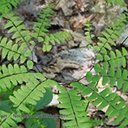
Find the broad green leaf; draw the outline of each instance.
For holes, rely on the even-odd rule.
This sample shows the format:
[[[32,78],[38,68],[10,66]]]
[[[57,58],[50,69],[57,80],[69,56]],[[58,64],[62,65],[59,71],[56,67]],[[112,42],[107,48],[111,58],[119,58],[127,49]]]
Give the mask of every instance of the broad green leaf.
[[[48,89],[47,87],[46,92],[43,97],[40,97],[42,98],[38,101],[36,106],[35,107],[36,110],[39,110],[44,108],[45,106],[46,108],[46,104],[47,105],[51,102],[53,97],[53,93],[52,93],[51,89]]]

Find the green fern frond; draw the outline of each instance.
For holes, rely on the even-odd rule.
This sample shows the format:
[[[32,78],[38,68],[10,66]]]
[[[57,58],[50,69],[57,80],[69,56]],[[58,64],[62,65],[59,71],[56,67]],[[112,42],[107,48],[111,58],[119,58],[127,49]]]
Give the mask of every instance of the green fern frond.
[[[97,85],[96,78],[94,78],[96,77],[92,78],[96,80],[95,82],[91,82],[86,86],[87,85],[83,85],[79,83],[72,83],[72,86],[80,93],[84,96],[86,96],[88,101],[90,102],[100,110],[105,110],[106,114],[109,118],[109,119],[114,118],[115,118],[115,122],[114,120],[113,125],[116,124],[114,125],[118,125],[120,124],[119,128],[125,128],[123,127],[127,126],[128,122],[128,117],[126,116],[128,112],[128,107],[122,97],[121,97],[115,93],[113,93],[109,87],[104,89],[101,91],[99,91],[96,87]]]
[[[22,84],[24,82],[26,83],[30,81],[31,80],[32,82],[36,80],[34,79],[43,79],[44,75],[43,77],[43,74],[37,73],[28,72],[27,68],[26,67],[22,65],[22,66],[17,65],[19,64],[14,64],[14,65],[13,67],[10,63],[8,66],[4,65],[1,66],[0,73],[0,92],[4,92],[13,88],[15,88],[13,87],[19,84]]]
[[[0,8],[0,12],[3,16],[4,15],[6,14],[6,16],[8,12],[12,10],[12,9],[17,7],[17,5],[22,1],[20,0],[0,0],[0,6],[1,4]]]
[[[125,92],[126,92],[128,88],[127,83],[128,85],[128,81],[127,79],[128,75],[128,71],[125,69],[126,67],[125,68],[126,64],[126,59],[124,58],[116,59],[116,57],[114,61],[114,59],[110,59],[112,60],[108,62],[104,62],[103,64],[96,64],[94,67],[96,74],[97,75],[93,75],[103,79],[102,84],[104,85],[108,83],[112,86],[111,87],[115,86],[116,85],[118,89],[122,89],[124,93]],[[88,80],[89,78],[89,82],[92,78],[92,76],[91,72],[89,72],[86,77],[87,77]],[[122,63],[122,66],[125,66],[123,67],[121,67],[121,66]]]
[[[114,52],[114,50],[109,52],[108,54],[104,55],[100,54],[102,55],[99,54],[97,55],[98,59],[104,63],[108,62],[111,68],[111,66],[114,66],[115,68],[118,67],[120,68],[121,67],[125,68],[127,63],[128,53],[126,49],[125,48],[121,48],[123,49],[119,51],[117,48]]]
[[[53,46],[57,43],[59,44],[64,43],[67,41],[71,40],[72,38],[71,34],[65,31],[61,31],[63,32],[57,32],[56,34],[52,34],[45,36],[43,43],[43,48],[41,49],[45,52],[47,52],[51,50]]]
[[[22,115],[19,113],[15,113],[11,112],[13,113],[8,113],[4,111],[0,111],[0,115],[4,115],[2,116],[0,116],[0,127],[3,128],[9,128],[14,127],[12,128],[16,127],[14,128],[18,127],[17,123],[22,121],[23,119],[22,120]]]
[[[88,101],[89,101],[100,110],[104,110],[109,119],[113,118],[114,119],[113,125],[119,125],[119,128],[123,128],[127,126],[128,122],[128,117],[124,115],[128,112],[128,108],[125,100],[115,92],[112,92],[113,85],[117,87],[117,89],[123,90],[124,94],[128,89],[127,83],[128,85],[128,79],[127,81],[128,76],[128,72],[126,69],[127,65],[128,53],[127,51],[124,47],[120,50],[116,49],[116,42],[119,38],[119,37],[126,25],[127,21],[127,17],[126,15],[122,15],[112,26],[113,27],[108,28],[101,34],[104,36],[98,37],[99,41],[95,47],[94,45],[94,49],[96,52],[96,56],[98,60],[96,64],[94,65],[94,69],[95,73],[88,72],[86,75],[86,79],[89,83],[87,85],[83,85],[79,83],[74,83],[72,84],[75,89],[84,96],[86,96]],[[99,80],[104,88],[100,89],[98,88],[101,88],[96,86],[99,85]]]
[[[45,88],[56,85],[56,82],[52,81],[53,80],[48,80],[45,78],[40,78],[42,82],[38,81],[40,80],[34,79],[32,76],[29,81],[25,86],[21,86],[21,88],[16,91],[13,92],[13,96],[11,96],[9,97],[12,102],[13,102],[15,110],[24,112],[29,113],[31,112],[31,106],[35,106],[40,99],[42,97],[43,97],[45,92],[46,92]]]
[[[33,114],[30,114],[32,115],[30,116],[34,118],[28,118],[30,119],[25,120],[25,127],[28,128],[57,128],[57,124],[55,119],[56,117],[55,116],[57,115],[52,114],[54,115],[46,113],[45,113],[41,111],[39,112],[37,112]]]
[[[26,128],[48,128],[44,125],[46,124],[41,123],[44,121],[41,121],[37,118],[31,118],[27,120],[25,124]],[[32,116],[33,116],[33,115],[32,114]],[[38,117],[38,116],[37,115],[37,117]]]
[[[8,113],[4,111],[0,111],[0,115],[4,115],[0,117],[0,127],[3,128],[16,128],[18,127],[17,123],[23,121],[23,119],[24,119],[28,118],[28,119],[26,123],[25,124],[26,127],[29,128],[46,128],[45,125],[42,120],[38,118],[39,116],[40,115],[26,114],[22,113],[14,111],[15,112],[9,113]],[[34,118],[31,118],[32,116]],[[31,117],[29,118],[27,117]]]
[[[128,70],[127,72],[126,67],[127,62],[128,54],[127,50],[124,48],[122,48],[122,52],[118,50],[117,49],[115,54],[113,51],[110,51],[110,56],[106,55],[104,57],[104,62],[102,64],[98,63],[94,65],[95,75],[93,76],[89,71],[86,76],[86,77],[89,82],[92,81],[94,82],[95,79],[93,77],[95,76],[97,79],[96,83],[100,78],[104,79],[102,81],[103,86],[104,85],[109,83],[111,86],[112,87],[116,85],[118,89],[122,89],[124,93],[125,92],[126,92],[128,88],[127,84],[128,82],[127,78],[128,74]]]
[[[15,43],[14,45],[12,41],[13,40],[7,40],[9,39],[5,38],[0,37],[0,50],[2,54],[2,59],[8,58],[6,59],[10,61],[12,59],[14,59],[14,61],[18,61],[16,60],[20,59],[20,63],[23,63],[32,56],[31,53],[30,48],[29,50],[26,44],[27,43],[24,43],[20,44],[20,45]]]
[[[86,41],[90,44],[92,44],[92,40],[94,36],[94,34],[92,34],[92,29],[93,31],[92,24],[89,22],[88,21],[85,25],[85,35]]]
[[[12,39],[14,39],[17,41],[15,42],[20,42],[24,43],[29,44],[30,42],[31,37],[29,31],[27,31],[26,27],[23,22],[19,17],[12,13],[9,14],[5,16],[4,16],[7,20],[7,24],[5,24],[4,29],[7,29],[8,31],[8,33],[12,33],[13,35],[12,34]]]
[[[124,0],[106,0],[106,2],[110,5],[115,6],[113,5],[118,5],[122,7],[126,6],[125,5]]]
[[[67,90],[63,87],[60,87],[58,88],[61,93],[59,94],[59,98],[60,104],[57,106],[63,110],[60,110],[61,118],[65,120],[66,122],[64,124],[65,128],[72,128],[70,127],[77,128],[91,128],[92,126],[91,120],[88,118],[86,114],[88,114],[85,111],[86,107],[80,97],[80,96],[77,95],[76,91],[72,90],[69,91]]]
[[[51,25],[50,26],[52,15],[53,17],[53,8],[50,4],[49,6],[45,7],[41,12],[38,17],[37,22],[35,22],[35,25],[33,29],[35,32],[31,35],[34,37],[38,40],[38,42],[42,41],[42,39],[41,41],[42,37],[48,35],[45,33],[48,33],[48,29]]]
[[[55,44],[58,43],[58,44],[63,43],[66,41],[71,39],[72,37],[70,33],[65,31],[54,33],[56,34],[49,34],[48,31],[49,33],[48,29],[51,25],[50,22],[51,24],[51,19],[53,15],[53,6],[50,5],[48,6],[42,10],[40,14],[38,20],[37,18],[37,22],[35,22],[35,25],[33,29],[35,31],[32,33],[32,37],[33,37],[39,42],[43,44],[43,46],[42,50],[45,52],[46,52],[50,51]]]
[[[106,31],[102,32],[102,35],[104,36],[98,37],[99,41],[97,44],[97,46],[94,46],[95,51],[96,49],[97,57],[98,59],[102,59],[100,58],[101,56],[101,54],[106,55],[107,55],[108,52],[106,52],[112,50],[112,47],[115,46],[116,46],[116,42],[114,42],[118,40],[121,33],[122,33],[125,26],[127,22],[126,16],[127,18],[127,16],[123,14],[123,15],[119,17],[117,21],[115,22],[114,23],[111,27],[106,29]]]

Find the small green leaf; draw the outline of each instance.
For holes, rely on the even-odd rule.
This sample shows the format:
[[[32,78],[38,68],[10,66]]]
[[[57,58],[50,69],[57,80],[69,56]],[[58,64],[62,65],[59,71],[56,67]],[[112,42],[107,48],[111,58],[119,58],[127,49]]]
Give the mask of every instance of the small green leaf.
[[[114,67],[111,66],[109,71],[109,75],[114,77],[115,73]]]
[[[124,48],[122,48],[122,52],[123,56],[124,56],[128,55],[128,53],[126,49]]]
[[[110,55],[112,59],[115,59],[116,57],[115,53],[112,51],[110,51]]]
[[[98,82],[99,81],[101,77],[98,75],[93,76],[93,80],[92,78],[93,82]]]
[[[126,82],[128,81],[124,82],[123,87],[123,91],[124,93],[128,91],[128,82]]]
[[[14,69],[15,73],[20,73],[20,69],[18,64],[14,64]]]
[[[109,77],[103,77],[102,84],[105,85],[109,82]]]
[[[107,43],[106,43],[104,47],[108,49],[109,50],[111,50],[112,49],[110,45]]]
[[[103,47],[100,49],[101,53],[102,54],[107,55],[108,53],[107,54],[108,51]]]
[[[123,79],[117,79],[117,85],[118,89],[121,89],[123,85],[124,81]]]
[[[13,58],[14,54],[12,51],[9,51],[8,54],[7,59],[10,60]]]
[[[20,57],[20,62],[21,64],[25,62],[26,58],[27,57],[21,56]]]
[[[116,53],[117,57],[122,57],[122,55],[120,51],[116,49]]]
[[[110,37],[108,40],[109,44],[114,45],[112,46],[116,46],[116,43],[114,41],[114,39],[113,41]]]
[[[88,82],[92,81],[92,73],[91,72],[87,72],[86,77],[86,78]]]
[[[123,73],[122,75],[123,79],[127,79],[128,75],[128,71],[125,69],[124,68]]]
[[[108,55],[104,55],[104,60],[106,61],[110,60],[110,57]]]
[[[8,75],[9,73],[8,69],[4,63],[2,66],[2,69],[3,75]]]
[[[116,77],[119,78],[121,77],[122,73],[121,69],[119,67],[116,72]]]
[[[108,40],[102,37],[98,37],[98,38],[101,42],[106,43],[107,41]]]
[[[126,67],[126,63],[127,63],[125,58],[124,56],[121,60],[121,63],[124,68]]]
[[[103,56],[101,54],[97,54],[96,57],[99,61],[103,61]]]
[[[9,73],[9,74],[13,74],[14,73],[14,69],[12,65],[10,64],[8,65]]]
[[[47,44],[45,45],[44,45],[42,50],[45,52],[47,52],[51,50],[52,49],[52,45]]]
[[[7,49],[3,48],[2,51],[2,58],[5,59],[9,51]]]
[[[95,64],[94,68],[97,74],[98,73],[101,71],[101,65],[97,64]]]
[[[33,63],[33,62],[29,60],[28,62],[27,60],[27,67],[30,69],[32,69],[34,64]]]
[[[45,40],[41,37],[38,37],[38,42],[43,42]]]

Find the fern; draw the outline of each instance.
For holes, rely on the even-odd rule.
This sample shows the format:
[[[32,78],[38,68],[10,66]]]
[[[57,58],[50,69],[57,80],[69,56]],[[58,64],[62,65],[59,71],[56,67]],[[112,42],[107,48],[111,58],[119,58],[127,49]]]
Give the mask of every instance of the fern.
[[[48,29],[51,25],[50,26],[51,19],[53,15],[53,9],[52,11],[53,6],[51,5],[49,5],[49,7],[42,10],[42,11],[39,16],[37,20],[37,22],[35,22],[35,25],[33,29],[34,31],[34,33],[32,33],[32,37],[33,37],[37,40],[39,41],[37,42],[43,43],[43,48],[41,49],[45,52],[46,52],[50,51],[55,44],[58,43],[58,44],[63,43],[66,41],[71,40],[72,37],[70,33],[64,31],[56,33],[57,34],[48,34]]]
[[[92,34],[92,29],[93,31],[92,24],[89,22],[88,21],[85,25],[85,37],[88,43],[91,44],[92,44],[94,36],[94,34]]]
[[[36,32],[33,34],[33,38],[34,36],[37,40],[38,39],[39,42],[43,40],[41,40],[42,38],[42,36],[46,36],[47,31],[48,33],[48,29],[51,25],[50,26],[52,15],[53,17],[53,13],[54,13],[52,8],[54,7],[51,5],[49,5],[49,7],[44,8],[41,12],[38,17],[37,22],[35,22],[35,26],[37,26],[32,29]]]
[[[43,46],[42,50],[45,51],[50,51],[55,44],[58,43],[62,43],[72,38],[71,35],[67,32],[63,31],[53,34],[49,34],[48,30],[51,25],[50,24],[51,19],[50,18],[53,14],[53,9],[49,6],[41,11],[40,15],[37,22],[36,22],[34,28],[33,26],[33,31],[30,32],[25,25],[22,19],[18,16],[12,12],[8,13],[14,7],[16,7],[19,2],[19,1],[13,0],[9,1],[6,1],[4,6],[4,1],[0,1],[2,6],[1,9],[4,8],[7,10],[0,10],[2,14],[2,16],[6,22],[5,26],[4,27],[10,35],[10,37],[0,37],[0,43],[1,61],[3,62],[7,60],[8,61],[7,65],[3,64],[0,68],[0,91],[1,97],[3,97],[7,100],[12,101],[9,105],[6,101],[5,105],[12,109],[7,112],[5,111],[0,111],[1,115],[5,115],[6,117],[1,119],[0,122],[0,127],[2,128],[17,127],[17,123],[22,121],[25,118],[21,116],[25,113],[32,115],[42,106],[42,103],[43,97],[45,98],[47,92],[47,88],[51,89],[51,86],[55,86],[57,82],[51,81],[53,80],[46,79],[42,73],[35,72],[34,68],[34,61],[33,59],[32,48],[34,49],[36,44],[34,43],[37,42],[42,43],[43,41]],[[40,119],[36,119],[36,123],[38,123],[40,128],[41,127],[45,127]],[[6,97],[4,97],[4,92],[8,93]],[[19,118],[15,117],[14,114],[19,115]],[[32,123],[29,127],[34,127]],[[44,101],[45,105],[46,105],[49,104]],[[10,62],[13,64],[8,64]],[[49,102],[52,100],[51,98]],[[33,122],[34,124],[34,119]]]
[[[50,86],[56,85],[56,82],[55,82],[51,80],[42,79],[42,78],[41,74],[37,74],[36,77],[42,81],[40,82],[36,79],[29,75],[29,82],[25,85],[27,86],[22,85],[21,88],[16,91],[14,91],[12,96],[9,97],[13,104],[13,112],[10,113],[4,112],[6,114],[2,114],[6,117],[4,119],[3,117],[0,123],[0,127],[5,128],[16,127],[18,122],[22,121],[24,119],[23,114],[26,113],[31,114],[28,116],[32,116],[32,111],[35,109],[31,107],[33,106],[34,107],[40,99],[45,93],[45,88],[52,87]],[[43,126],[42,127],[44,126],[43,124],[39,127]]]
[[[49,128],[47,127],[51,128],[49,127],[56,128],[57,127],[55,122],[54,121],[54,117],[55,119],[54,115],[40,112],[37,112],[33,114],[32,115],[33,118],[28,118],[30,119],[26,120],[25,125],[25,127],[30,128],[28,127],[33,128]],[[43,121],[42,119],[43,117]]]
[[[114,122],[112,123],[115,125],[119,125],[119,128],[123,128],[127,126],[128,125],[128,121],[127,116],[124,115],[128,112],[128,108],[125,100],[120,96],[114,92],[112,92],[112,88],[116,85],[118,90],[121,89],[124,93],[128,90],[127,83],[127,79],[128,73],[126,69],[127,59],[128,51],[124,48],[120,51],[115,48],[116,44],[116,39],[117,41],[121,32],[122,32],[126,22],[127,22],[126,17],[123,15],[112,27],[108,29],[107,28],[105,32],[102,32],[103,36],[99,37],[99,41],[96,46],[93,47],[96,51],[97,62],[94,66],[94,71],[96,72],[92,74],[91,71],[86,74],[86,79],[89,83],[87,85],[83,85],[79,83],[71,83],[75,90],[76,89],[78,93],[80,93],[84,96],[86,96],[88,101],[90,102],[100,110],[104,110],[109,119],[114,118],[115,118]],[[99,89],[98,85],[101,80],[102,89]]]
[[[115,22],[114,23],[111,27],[106,29],[106,31],[102,32],[102,35],[104,36],[98,37],[99,41],[95,47],[94,45],[94,49],[95,49],[97,53],[96,54],[97,58],[99,61],[103,61],[103,57],[104,55],[108,55],[108,52],[106,51],[110,50],[111,52],[112,48],[112,47],[116,46],[116,40],[120,39],[119,38],[119,36],[122,32],[125,26],[127,21],[126,17],[128,16],[125,15],[121,15],[123,16],[120,16],[118,20]]]
[[[124,4],[124,0],[106,0],[106,2],[110,5],[115,6],[113,5],[118,5],[122,7],[124,7],[125,3]]]
[[[116,55],[112,50],[110,53],[110,58],[109,56],[105,56],[104,58],[105,60],[106,61],[101,64],[96,64],[94,67],[94,68],[96,72],[96,76],[100,78],[101,76],[103,79],[102,84],[105,85],[106,83],[110,83],[111,87],[115,86],[116,85],[118,89],[122,89],[124,93],[125,92],[126,92],[128,88],[127,86],[126,86],[128,82],[127,83],[127,79],[128,73],[126,69],[125,70],[126,66],[127,60],[126,60],[128,56],[128,53],[124,47],[122,50],[122,54],[119,50],[116,50]],[[89,76],[91,75],[89,72]],[[87,76],[88,78],[88,73]]]
[[[105,107],[106,114],[109,118],[110,119],[115,117],[117,119],[114,122],[114,124],[118,124],[122,123],[121,124],[119,128],[121,128],[125,127],[128,123],[128,121],[127,116],[124,115],[128,112],[128,108],[125,101],[119,96],[115,93],[112,93],[110,88],[109,87],[103,90],[104,91],[99,91],[96,86],[97,86],[97,80],[95,79],[99,79],[94,76],[92,79],[93,81],[88,84],[88,86],[83,85],[78,83],[72,83],[72,86],[77,89],[77,91],[81,93],[83,96],[87,96],[87,99],[88,101],[93,103],[93,105],[97,106],[99,110],[103,110]]]
[[[23,82],[27,82],[26,83],[30,81],[31,80],[32,82],[36,80],[34,79],[43,79],[44,75],[43,77],[43,74],[38,73],[28,72],[27,68],[26,67],[22,65],[23,66],[19,66],[16,64],[15,63],[13,67],[10,63],[8,66],[4,65],[2,65],[0,72],[0,86],[1,84],[0,88],[2,92],[5,91],[12,89],[13,87],[19,84],[22,84]]]
[[[63,87],[59,87],[59,89],[61,92],[59,96],[59,102],[60,100],[59,108],[63,109],[59,111],[62,116],[62,120],[63,119],[68,122],[65,122],[64,124],[65,128],[72,128],[70,127],[79,128],[84,128],[86,127],[91,128],[92,126],[90,119],[86,116],[87,113],[85,111],[86,107],[83,102],[84,101],[80,100],[80,96],[78,96],[76,92],[73,90],[67,91],[69,90],[67,90]]]
[[[37,80],[32,78],[32,82],[31,80],[31,76],[30,79],[28,83],[27,82],[26,86],[21,86],[21,88],[16,91],[13,92],[13,96],[10,96],[10,100],[14,103],[14,106],[18,112],[20,110],[27,113],[29,113],[32,111],[26,106],[35,105],[37,104],[37,100],[38,102],[42,96],[43,98],[43,96],[45,92],[45,88],[51,86],[51,82],[52,83],[54,82],[51,80],[47,80],[44,78],[45,79],[40,82]],[[55,86],[55,83],[54,84]]]
[[[13,44],[13,41],[11,40],[7,40],[9,39],[2,37],[4,38],[0,37],[0,50],[2,53],[2,59],[8,58],[6,59],[10,61],[12,58],[14,61],[18,61],[16,60],[20,59],[20,63],[24,63],[27,59],[30,59],[32,55],[31,54],[31,50],[29,49],[28,48],[26,44],[27,43],[23,43],[19,46],[18,44]]]
[[[24,125],[28,128],[30,127],[31,128],[46,128],[45,124],[42,123],[42,121],[35,119],[28,119],[26,123],[25,124],[27,125]]]
[[[21,113],[17,113],[18,116],[14,116],[17,114],[15,113],[8,113],[4,111],[0,111],[0,114],[5,116],[1,117],[0,118],[0,127],[3,128],[17,127],[19,126],[16,124],[22,120],[22,116]],[[20,117],[20,115],[21,115],[21,116]]]
[[[8,14],[7,16],[3,16],[7,19],[7,24],[3,27],[8,30],[8,33],[13,33],[12,39],[16,39],[16,42],[20,42],[19,41],[27,44],[30,43],[30,39],[31,39],[29,32],[29,31],[26,30],[26,27],[23,23],[23,22],[19,17],[12,13]]]
[[[18,4],[19,4],[21,0],[1,0],[0,2],[1,8],[0,6],[0,11],[1,15],[5,15],[6,14],[14,8],[16,8]]]
[[[100,37],[99,40],[102,41],[98,43],[96,47],[95,47],[97,51],[97,55],[96,56],[99,61],[103,63],[101,65],[100,63],[95,65],[94,68],[97,74],[98,75],[102,77],[103,77],[103,84],[110,82],[110,85],[113,86],[117,81],[117,86],[119,89],[123,89],[124,93],[125,91],[126,93],[127,87],[123,85],[124,84],[126,85],[127,82],[122,82],[124,81],[128,81],[126,80],[127,76],[127,73],[125,69],[126,68],[128,53],[126,49],[124,48],[122,48],[122,51],[117,50],[119,49],[114,49],[115,45],[116,47],[116,42],[113,40],[117,40],[119,37],[120,33],[121,33],[126,21],[126,17],[124,15],[120,20],[116,22],[114,27],[111,28],[113,29],[109,29],[105,30],[108,32],[103,32],[104,37]],[[109,54],[108,52],[109,49]]]

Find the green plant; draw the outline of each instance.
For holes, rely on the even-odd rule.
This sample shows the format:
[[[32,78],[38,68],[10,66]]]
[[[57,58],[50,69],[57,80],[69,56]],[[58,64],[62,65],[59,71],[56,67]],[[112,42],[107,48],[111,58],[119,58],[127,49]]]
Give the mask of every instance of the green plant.
[[[86,79],[89,83],[87,85],[83,85],[79,83],[72,83],[73,88],[77,90],[82,96],[87,96],[86,100],[91,103],[99,109],[97,110],[101,110],[105,109],[105,113],[108,117],[110,120],[111,118],[116,119],[113,121],[113,125],[120,127],[118,128],[123,128],[127,126],[128,124],[127,114],[128,112],[128,107],[126,101],[123,96],[118,94],[118,91],[121,91],[125,96],[128,88],[127,83],[128,85],[127,79],[128,75],[127,66],[126,68],[127,62],[128,52],[126,48],[122,46],[121,50],[119,50],[115,47],[117,46],[115,41],[119,39],[119,36],[122,32],[125,27],[126,22],[127,24],[127,19],[125,15],[123,15],[109,28],[107,28],[103,33],[102,31],[102,36],[98,38],[100,42],[97,42],[97,45],[93,47],[96,52],[96,58],[98,61],[94,66],[95,73],[93,74],[91,71],[86,74]],[[117,89],[117,91],[113,92],[113,89],[115,85]]]
[[[66,87],[59,85],[56,81],[48,79],[40,72],[34,70],[36,63],[33,58],[33,50],[38,42],[41,44],[41,48],[43,52],[48,52],[58,43],[62,43],[73,38],[70,33],[63,31],[53,34],[48,31],[53,13],[54,13],[52,4],[42,10],[39,14],[37,19],[33,26],[33,29],[30,31],[24,23],[22,19],[14,13],[12,9],[17,7],[17,5],[22,1],[18,0],[1,0],[0,6],[1,20],[5,19],[6,25],[5,23],[4,28],[10,35],[9,37],[3,36],[0,37],[0,43],[1,61],[2,65],[0,67],[0,98],[3,100],[0,100],[0,128],[17,128],[19,123],[24,123],[26,128],[56,128],[54,117],[52,119],[50,114],[41,111],[52,101],[53,95],[50,87],[56,86],[59,91],[59,103],[58,107],[60,110],[60,118],[65,121],[63,124],[65,128],[91,128],[98,125],[102,124],[102,120],[92,119],[88,114],[88,110],[90,105],[94,105],[98,110],[103,110],[108,117],[108,119],[114,119],[113,124],[121,128],[128,126],[128,116],[127,118],[128,108],[125,99],[117,92],[119,91],[126,95],[128,87],[127,85],[128,81],[127,60],[128,53],[126,48],[117,49],[116,41],[119,37],[125,27],[127,23],[127,16],[125,15],[120,16],[118,20],[110,27],[106,29],[98,39],[98,43],[93,44],[93,39],[94,35],[90,32],[92,31],[91,24],[86,24],[86,38],[95,52],[96,56],[96,62],[93,67],[95,71],[95,74],[90,71],[86,74],[85,78],[89,84],[82,84],[78,82],[73,82],[68,89]],[[113,91],[113,86],[116,86],[118,91]],[[9,10],[12,12],[8,14]]]
[[[14,8],[16,8],[19,3],[20,5],[21,0],[1,0],[0,3],[1,7],[0,8],[0,14],[1,16],[6,14]]]
[[[92,29],[92,24],[89,22],[88,21],[85,25],[85,36],[88,43],[88,44],[92,44],[93,42],[94,34],[92,34],[93,28]]]
[[[106,1],[108,4],[113,6],[114,5],[118,5],[124,7],[125,3],[124,4],[124,0],[106,0]]]
[[[35,62],[33,59],[33,50],[37,42],[42,44],[42,51],[47,52],[51,50],[53,46],[57,43],[62,43],[72,38],[71,35],[67,32],[62,31],[54,34],[49,34],[48,30],[50,26],[50,21],[53,14],[53,7],[50,5],[42,10],[38,18],[33,27],[33,31],[30,31],[24,23],[22,19],[14,13],[12,9],[18,5],[20,1],[18,0],[14,0],[10,1],[0,1],[2,5],[0,9],[1,15],[1,20],[5,19],[6,25],[5,23],[4,28],[10,35],[10,37],[2,36],[0,38],[0,42],[1,62],[3,63],[7,60],[7,64],[2,64],[0,67],[0,90],[1,98],[3,99],[0,103],[1,104],[0,109],[0,128],[18,127],[17,124],[19,122],[25,121],[26,127],[42,127],[49,126],[46,119],[46,121],[40,120],[48,117],[44,114],[47,117],[39,117],[38,120],[36,118],[38,114],[42,113],[38,111],[51,102],[52,98],[52,92],[47,90],[52,86],[57,85],[57,83],[44,77],[43,73],[37,72],[33,69]],[[29,118],[33,117],[36,119],[31,120],[29,119],[27,120],[24,114],[28,114]],[[50,119],[53,124],[55,119]],[[44,97],[46,97],[44,103]],[[47,94],[48,98],[45,95]],[[37,123],[38,125],[33,124]],[[9,13],[7,12],[12,11]]]
[[[81,97],[76,94],[78,93],[74,90],[67,91],[69,90],[67,90],[63,87],[58,87],[61,92],[61,94],[59,96],[59,102],[60,100],[59,108],[63,109],[59,111],[62,116],[62,120],[63,119],[68,121],[64,123],[64,127],[68,127],[70,128],[72,127],[77,128],[92,127],[93,124],[92,123],[89,118],[90,117],[85,116],[88,114],[85,112],[84,112],[86,109],[87,105],[82,99],[81,101]]]

